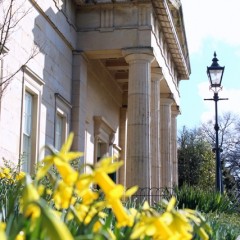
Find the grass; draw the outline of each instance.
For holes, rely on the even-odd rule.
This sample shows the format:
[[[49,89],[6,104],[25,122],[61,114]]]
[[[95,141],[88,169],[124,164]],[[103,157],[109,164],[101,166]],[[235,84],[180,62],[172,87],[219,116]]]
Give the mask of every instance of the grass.
[[[236,240],[237,238],[240,234],[240,214],[238,213],[234,213],[230,214],[226,213],[218,213],[220,214],[213,213],[209,213],[205,215],[205,216],[207,220],[212,228],[212,232],[213,232],[211,239],[224,240]]]

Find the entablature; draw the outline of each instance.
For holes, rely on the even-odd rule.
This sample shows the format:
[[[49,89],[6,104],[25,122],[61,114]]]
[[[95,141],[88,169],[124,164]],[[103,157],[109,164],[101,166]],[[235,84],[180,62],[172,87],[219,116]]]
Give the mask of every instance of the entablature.
[[[147,33],[151,39],[151,35],[146,30],[154,31],[155,36],[159,37],[161,41],[163,49],[163,54],[167,54],[167,62],[172,73],[174,68],[177,70],[177,80],[188,79],[190,74],[190,67],[187,44],[183,20],[181,4],[180,0],[156,0],[150,1],[146,0],[140,1],[118,0],[89,0],[83,1],[75,0],[78,6],[78,31],[81,32],[91,31],[108,32],[123,30],[129,30],[135,31],[139,36],[137,40],[133,33],[125,31],[124,36],[132,34],[132,44],[129,40],[130,46],[135,43],[135,46],[151,46],[151,40],[147,40]],[[122,40],[124,39],[118,39],[118,43]],[[122,33],[120,33],[118,38],[120,38]],[[162,36],[157,36],[159,32]],[[126,48],[126,45],[121,46]]]

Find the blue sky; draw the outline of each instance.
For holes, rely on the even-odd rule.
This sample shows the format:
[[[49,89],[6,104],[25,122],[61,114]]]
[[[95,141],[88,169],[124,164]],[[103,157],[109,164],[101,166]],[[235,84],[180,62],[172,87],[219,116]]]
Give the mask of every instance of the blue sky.
[[[220,66],[225,66],[225,70],[222,82],[223,90],[219,92],[219,97],[226,98],[230,100],[218,102],[219,116],[224,112],[230,111],[235,113],[240,114],[240,30],[238,25],[240,22],[240,13],[239,15],[240,4],[240,0],[181,0],[183,7],[184,20],[189,50],[191,66],[191,72],[190,79],[181,81],[180,86],[181,101],[180,106],[181,110],[181,114],[178,118],[178,129],[180,130],[184,125],[190,128],[197,126],[202,122],[206,121],[214,117],[214,101],[204,101],[204,98],[213,98],[213,92],[209,91],[209,84],[206,72],[206,68],[211,65],[214,51],[216,51]]]

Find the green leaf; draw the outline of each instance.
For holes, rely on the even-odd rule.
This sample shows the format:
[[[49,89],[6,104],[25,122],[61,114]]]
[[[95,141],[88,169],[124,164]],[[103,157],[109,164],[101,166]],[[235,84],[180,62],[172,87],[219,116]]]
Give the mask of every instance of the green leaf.
[[[60,219],[51,209],[47,208],[43,201],[39,201],[35,203],[41,208],[42,215],[42,219],[43,227],[46,229],[49,239],[56,240],[72,240],[74,239],[67,227]]]

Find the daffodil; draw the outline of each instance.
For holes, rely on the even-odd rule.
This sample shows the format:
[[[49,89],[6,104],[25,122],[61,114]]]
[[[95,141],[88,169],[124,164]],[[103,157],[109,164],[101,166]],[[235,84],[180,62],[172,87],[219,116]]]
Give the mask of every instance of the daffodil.
[[[99,195],[98,192],[94,192],[89,188],[82,194],[81,198],[82,196],[82,203],[86,205],[88,205],[92,204],[93,201],[97,199],[98,199]]]
[[[62,179],[67,185],[72,186],[75,184],[78,177],[78,175],[77,171],[73,169],[69,163],[61,161],[62,160],[56,159],[55,164],[62,178]]]
[[[33,184],[31,178],[28,176],[27,175],[25,182],[25,186],[23,190],[23,194],[21,199],[20,200],[21,209],[26,217],[30,217],[33,219],[35,219],[39,217],[41,213],[39,206],[36,205],[36,203],[40,198],[38,191]]]
[[[108,174],[114,172],[124,163],[120,162],[112,162],[112,158],[105,158],[98,162],[92,173],[93,181],[98,184],[104,193],[105,194],[105,198],[107,202],[111,207],[117,219],[117,225],[118,227],[127,226],[132,226],[134,222],[134,219],[132,215],[128,212],[126,210],[123,206],[121,200],[124,196],[129,196],[134,193],[137,189],[136,187],[127,191],[127,194],[125,194],[125,190],[123,186],[118,184],[118,185],[110,178]]]
[[[30,218],[34,220],[35,219],[36,219],[41,215],[41,211],[39,207],[40,206],[35,205],[34,203],[30,203],[27,207],[24,213],[24,216],[28,218],[30,217]]]
[[[162,220],[159,215],[157,216],[151,216],[144,214],[142,214],[142,215],[134,227],[130,238],[133,239],[144,239],[146,236],[155,239],[164,239],[168,240],[170,236],[172,236],[173,233],[172,232],[168,227]]]
[[[26,174],[24,172],[20,172],[16,174],[15,179],[18,181],[22,180],[25,176]]]
[[[123,196],[124,190],[123,186],[119,185],[116,185],[112,180],[105,172],[99,170],[95,172],[94,179],[103,191],[105,193],[105,197],[108,202],[112,208],[113,211],[118,221],[118,226],[132,226],[133,222],[133,220],[129,214],[127,214],[120,200],[121,197]]]
[[[91,184],[93,180],[93,178],[91,174],[83,174],[79,175],[79,176],[75,184],[76,190],[77,188],[78,194],[82,195],[80,194],[85,191],[87,189],[89,189]]]
[[[171,232],[171,235],[176,237],[174,238],[176,239],[180,239],[187,240],[192,238],[192,236],[193,228],[188,218],[183,214],[175,210],[174,207],[176,203],[176,198],[174,197],[172,197],[168,204],[167,209],[166,207],[166,212],[162,214],[161,219],[168,227]]]
[[[134,217],[129,213],[127,213],[125,208],[123,206],[120,200],[115,200],[111,202],[111,206],[114,213],[117,219],[117,227],[129,226],[129,227],[133,226],[134,221]]]
[[[189,209],[184,209],[184,211],[182,211],[180,210],[179,212],[184,215],[194,223],[196,227],[196,231],[203,240],[208,240],[209,238],[207,232],[211,234],[212,231],[210,227],[206,222],[205,218],[199,213],[196,211]]]
[[[90,209],[90,206],[82,204],[76,204],[74,208],[71,210],[73,210],[73,214],[76,216],[79,221],[79,222],[83,222],[86,216]]]
[[[24,231],[20,231],[17,235],[15,239],[16,240],[25,240],[26,239],[26,235]]]
[[[101,201],[92,205],[76,204],[74,209],[73,212],[79,221],[85,224],[86,225],[90,223],[94,216],[99,215],[97,216],[101,217],[103,208],[105,207],[105,203]],[[104,215],[103,215],[104,217],[106,216]]]
[[[40,184],[37,188],[38,193],[41,197],[42,196],[45,190],[45,186],[42,184]]]
[[[7,240],[7,238],[5,232],[6,227],[6,223],[2,222],[0,222],[0,239],[3,240]]]
[[[57,209],[65,209],[69,208],[70,204],[74,204],[75,200],[76,200],[74,196],[73,195],[73,187],[71,187],[67,185],[61,179],[58,183],[57,189],[55,191],[53,195],[53,198]]]
[[[115,185],[115,184],[112,180],[106,173],[107,172],[100,171],[96,171],[94,177],[94,181],[98,184],[105,194],[108,194],[108,192],[114,189]]]
[[[0,173],[0,178],[1,178],[11,179],[12,178],[11,174],[11,170],[8,168],[3,168],[2,166]]]
[[[67,177],[65,171],[69,173],[71,171],[70,168],[69,164],[65,164],[68,163],[70,161],[80,157],[83,155],[81,152],[71,152],[69,151],[71,147],[73,139],[73,133],[70,133],[70,134],[67,140],[63,145],[60,151],[58,152],[56,152],[52,155],[46,156],[43,160],[44,166],[39,168],[36,177],[37,181],[38,180],[45,176],[48,171],[51,167],[53,165],[55,165],[58,170],[60,170],[60,174],[63,174],[63,178]],[[74,180],[76,180],[75,178],[74,176]]]
[[[99,231],[103,226],[103,225],[100,221],[96,221],[94,224],[93,228],[93,232],[95,233]]]
[[[139,216],[131,234],[131,239],[143,239],[146,237],[150,237],[153,239],[179,240],[185,240],[192,239],[192,234],[193,228],[189,220],[183,215],[178,212],[174,208],[176,202],[176,198],[172,198],[169,202],[164,213],[160,214],[153,209],[149,206],[148,202],[143,203],[142,211]]]
[[[119,168],[120,167],[123,165],[123,161],[113,161],[112,157],[108,157],[108,158],[101,159],[100,161],[95,164],[95,166],[94,171],[97,172],[97,171],[102,172],[108,173],[108,174],[116,172]]]

